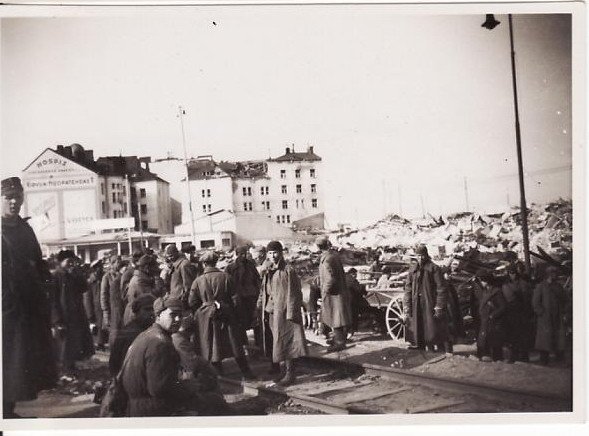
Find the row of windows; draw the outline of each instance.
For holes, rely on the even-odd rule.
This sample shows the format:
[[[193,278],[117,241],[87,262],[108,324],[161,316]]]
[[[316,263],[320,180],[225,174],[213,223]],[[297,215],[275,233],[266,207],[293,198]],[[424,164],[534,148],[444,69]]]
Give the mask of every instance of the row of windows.
[[[288,193],[288,189],[287,185],[283,185],[282,184],[281,189],[282,194],[286,194]],[[297,184],[296,187],[296,193],[302,193],[302,186],[301,184]],[[310,185],[311,189],[311,193],[315,193],[317,192],[316,188],[316,184],[312,184]]]
[[[211,211],[211,204],[204,204],[202,205],[203,213],[210,213]]]
[[[202,189],[201,193],[203,198],[207,197],[211,197],[211,194],[210,189]]]
[[[283,224],[290,223],[290,215],[277,215],[276,217],[276,221],[279,225],[281,223]]]
[[[281,179],[285,179],[286,177],[286,171],[287,170],[284,169],[280,170],[280,177]],[[316,177],[316,173],[315,169],[310,169],[309,172],[309,174],[311,178],[315,178]],[[295,178],[300,178],[301,176],[301,170],[299,169],[295,169]]]
[[[304,200],[302,199],[299,201],[297,198],[295,205],[296,203],[296,208],[299,208],[299,204],[300,206],[300,207],[304,208]],[[313,208],[317,208],[318,204],[317,199],[316,200],[315,198],[311,200],[311,207]],[[288,200],[282,200],[282,209],[288,209]]]
[[[250,211],[254,210],[252,208],[252,203],[250,202],[245,202],[243,203],[244,209],[244,211]]]

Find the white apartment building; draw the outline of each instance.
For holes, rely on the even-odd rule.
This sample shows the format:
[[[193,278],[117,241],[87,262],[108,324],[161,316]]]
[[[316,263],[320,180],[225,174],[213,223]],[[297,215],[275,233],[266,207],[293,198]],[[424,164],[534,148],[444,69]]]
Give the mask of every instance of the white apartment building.
[[[195,220],[220,210],[227,210],[239,215],[258,215],[264,219],[268,218],[281,225],[292,227],[297,221],[324,212],[319,177],[321,173],[321,158],[314,153],[313,147],[309,147],[305,152],[295,152],[288,147],[282,156],[264,161],[224,162],[215,162],[211,156],[202,156],[189,162],[189,183]],[[190,220],[188,200],[186,195],[183,205],[183,229]]]

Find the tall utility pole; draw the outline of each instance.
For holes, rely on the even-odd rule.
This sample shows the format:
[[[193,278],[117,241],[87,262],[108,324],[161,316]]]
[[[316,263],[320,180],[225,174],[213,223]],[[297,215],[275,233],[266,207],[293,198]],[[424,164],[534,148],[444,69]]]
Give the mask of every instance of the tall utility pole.
[[[468,178],[464,177],[464,186],[465,198],[466,212],[469,212],[470,210],[469,202],[468,189],[467,179]]]
[[[183,117],[186,113],[182,106],[179,106],[179,116],[181,127],[182,139],[184,156],[185,176],[186,184],[187,188],[188,202],[190,218],[191,226],[191,239],[192,245],[196,246],[195,227],[195,222],[192,204],[192,200],[191,191],[189,180],[189,176],[188,157],[186,145],[184,124],[183,121]]]
[[[425,210],[423,194],[421,193],[420,192],[420,197],[422,213],[422,218],[425,218]]]
[[[522,228],[525,264],[527,272],[530,273],[531,267],[529,241],[529,235],[525,191],[521,139],[518,98],[517,89],[517,82],[513,31],[512,14],[508,14],[509,30],[511,57],[511,66],[514,104],[516,141],[518,164],[518,172],[520,195],[520,210],[522,222]],[[487,14],[486,21],[481,25],[489,30],[493,29],[501,23],[495,19],[493,14]]]

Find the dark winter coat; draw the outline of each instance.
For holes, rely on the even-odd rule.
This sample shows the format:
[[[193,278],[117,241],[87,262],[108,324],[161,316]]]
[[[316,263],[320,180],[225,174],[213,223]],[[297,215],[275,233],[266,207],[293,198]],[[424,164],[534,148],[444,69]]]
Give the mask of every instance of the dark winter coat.
[[[155,278],[150,276],[141,270],[135,270],[128,286],[127,299],[127,303],[124,312],[123,321],[123,325],[125,325],[135,318],[132,309],[133,302],[142,294],[153,294],[156,298],[161,296],[161,292],[157,289]]]
[[[463,316],[458,296],[456,289],[451,281],[447,279],[448,290],[447,309],[448,331],[454,341],[456,338],[463,338],[465,334]]]
[[[178,378],[180,366],[180,358],[174,347],[170,334],[157,324],[153,324],[150,328],[139,334],[129,349],[127,361],[122,373],[122,382],[124,389],[128,396],[128,405],[127,416],[135,417],[146,416],[170,416],[184,407],[191,400],[191,393]]]
[[[535,349],[540,351],[555,352],[564,350],[565,346],[565,331],[563,319],[565,305],[566,305],[564,290],[558,282],[549,283],[545,280],[535,287],[533,297],[533,306],[536,317],[536,330]]]
[[[188,259],[183,256],[181,256],[173,262],[170,271],[170,295],[181,300],[187,305],[189,293],[193,282],[197,275],[197,272],[195,267]]]
[[[127,299],[128,286],[130,281],[134,274],[135,268],[134,266],[130,265],[122,272],[122,273],[120,281],[120,288],[121,296],[124,301],[128,300]]]
[[[107,332],[108,327],[103,325],[103,312],[101,308],[100,297],[101,291],[102,271],[93,271],[87,279],[88,287],[88,291],[84,293],[83,300],[85,310],[89,322],[95,324],[97,331],[97,340],[98,344],[103,345],[106,341]]]
[[[108,271],[102,278],[100,293],[100,305],[103,313],[107,313],[109,316],[109,345],[112,346],[118,331],[123,327],[123,314],[125,307],[125,303],[121,293],[120,287],[121,273],[117,271]]]
[[[501,347],[505,339],[505,315],[507,308],[507,303],[500,287],[492,286],[484,288],[477,284],[477,296],[479,311],[480,325],[477,340],[477,348],[484,350],[488,350],[494,347]]]
[[[258,301],[258,307],[270,314],[270,325],[273,337],[273,362],[279,362],[304,356],[308,354],[301,316],[302,299],[301,282],[293,268],[282,259],[276,269],[270,267],[263,276],[262,289]]]
[[[534,322],[534,314],[532,304],[532,292],[528,283],[523,280],[516,280],[503,284],[502,289],[507,305],[507,309],[505,315],[505,332],[506,330],[505,342],[522,350],[528,350],[534,347],[533,340],[535,335]]]
[[[446,341],[448,336],[448,326],[447,313],[439,318],[434,318],[434,307],[445,309],[447,304],[448,297],[447,284],[439,267],[429,259],[421,265],[415,264],[410,268],[405,286],[403,302],[405,312],[410,318],[409,327],[416,342],[422,340],[427,344],[434,344]],[[422,323],[417,322],[421,316]]]
[[[244,355],[242,337],[235,313],[234,305],[236,297],[230,276],[214,267],[205,267],[203,274],[193,282],[189,298],[189,306],[194,312],[199,334],[201,355],[210,362],[219,362],[228,357],[240,357]],[[216,307],[215,302],[219,304],[220,308]]]
[[[149,327],[141,324],[138,319],[134,319],[125,326],[118,330],[114,338],[113,343],[110,349],[109,364],[109,369],[112,376],[116,376],[120,370],[122,366],[124,358],[128,349],[138,335]]]
[[[261,278],[254,262],[246,258],[238,258],[226,267],[225,272],[230,275],[238,297],[236,307],[236,315],[241,327],[244,332],[253,327],[255,309],[261,286]]]
[[[61,326],[66,327],[59,339],[60,347],[60,359],[63,364],[70,364],[77,361],[86,359],[94,354],[94,346],[88,322],[83,305],[83,294],[86,290],[87,283],[81,272],[76,270],[71,273],[58,268],[54,274],[56,282],[55,292],[52,303],[52,325]]]
[[[326,325],[332,328],[351,326],[352,320],[351,296],[346,284],[346,279],[342,264],[338,254],[331,249],[322,253],[319,264],[319,282],[321,289],[322,304],[321,307],[321,321]]]
[[[24,219],[18,217],[14,220],[2,219],[2,357],[3,379],[3,401],[8,402],[26,401],[36,399],[38,391],[53,387],[57,377],[56,366],[52,346],[50,319],[50,288],[51,278],[43,263],[39,244],[32,229]]]

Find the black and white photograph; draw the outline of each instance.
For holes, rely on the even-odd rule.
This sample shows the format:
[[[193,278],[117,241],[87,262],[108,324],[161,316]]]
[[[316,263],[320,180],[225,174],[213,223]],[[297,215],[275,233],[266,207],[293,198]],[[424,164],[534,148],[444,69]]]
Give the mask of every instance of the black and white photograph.
[[[81,422],[92,428],[128,422],[151,427],[150,416],[188,427],[214,422],[232,426],[227,417],[255,417],[258,424],[317,422],[344,415],[430,419],[476,416],[483,423],[495,416],[574,418],[584,400],[584,229],[585,190],[584,105],[584,5],[485,4],[456,6],[353,3],[246,4],[226,3],[137,6],[51,6],[4,6],[0,9],[2,258],[2,428],[22,429]]]

